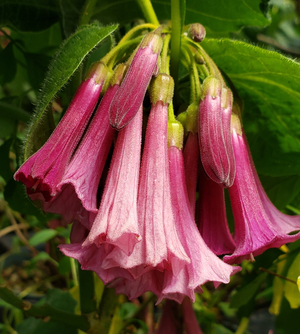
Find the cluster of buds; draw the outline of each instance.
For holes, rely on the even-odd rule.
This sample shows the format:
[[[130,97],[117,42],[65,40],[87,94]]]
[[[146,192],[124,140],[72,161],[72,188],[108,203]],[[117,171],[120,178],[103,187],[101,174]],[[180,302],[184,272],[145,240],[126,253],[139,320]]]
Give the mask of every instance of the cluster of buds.
[[[241,269],[236,264],[260,254],[269,247],[279,247],[300,237],[299,233],[289,234],[300,229],[300,219],[296,216],[290,217],[278,211],[269,200],[262,187],[256,172],[242,127],[240,108],[217,67],[199,44],[206,34],[203,26],[196,24],[190,26],[182,36],[182,53],[185,57],[184,63],[190,72],[192,94],[187,110],[175,118],[173,101],[174,83],[168,67],[170,31],[161,27],[139,38],[131,39],[131,34],[99,62],[91,67],[64,116],[46,143],[22,165],[15,175],[15,179],[24,183],[28,194],[44,211],[60,214],[67,223],[72,223],[71,244],[59,246],[63,253],[79,261],[83,269],[95,271],[104,282],[132,299],[148,291],[154,292],[160,302],[164,297],[181,303],[186,295],[193,301],[197,292],[201,292],[201,285],[211,280],[216,287],[221,283],[228,283],[232,275]],[[235,221],[235,230],[232,236],[227,223],[223,189],[228,187]],[[145,107],[145,94],[150,95],[151,109],[149,114]],[[134,43],[139,43],[133,54],[128,57],[128,52]],[[127,63],[119,62],[127,57]]]

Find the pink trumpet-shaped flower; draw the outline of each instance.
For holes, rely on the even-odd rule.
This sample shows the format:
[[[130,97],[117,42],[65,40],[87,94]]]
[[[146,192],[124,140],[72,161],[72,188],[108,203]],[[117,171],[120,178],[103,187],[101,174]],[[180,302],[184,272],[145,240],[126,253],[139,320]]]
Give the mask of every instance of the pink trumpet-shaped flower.
[[[102,173],[113,139],[115,131],[111,128],[108,117],[108,109],[113,97],[120,86],[116,84],[109,87],[102,100],[79,146],[66,169],[65,173],[61,181],[57,187],[60,191],[53,201],[44,204],[44,211],[61,214],[66,221],[70,223],[75,219],[79,221],[89,229],[98,211],[97,200],[97,191]]]
[[[138,196],[138,210],[139,230],[143,241],[136,244],[132,254],[127,256],[116,248],[108,256],[103,263],[103,267],[108,269],[114,261],[114,266],[119,266],[123,268],[127,268],[132,274],[136,278],[140,276],[147,271],[154,268],[158,270],[169,270],[177,274],[189,260],[178,238],[172,210],[170,190],[169,168],[167,150],[168,105],[159,100],[152,108],[149,116],[141,167]]]
[[[279,247],[286,243],[295,241],[300,238],[300,232],[289,236],[289,234],[300,230],[300,216],[289,216],[282,213],[277,210],[270,201],[265,193],[257,175],[247,143],[245,135],[241,127],[238,117],[234,115],[232,118],[232,137],[236,163],[236,177],[233,185],[229,190],[230,197],[235,221],[235,233],[236,249],[232,255],[223,257],[227,263],[239,263],[245,259],[250,259],[273,247]]]
[[[227,222],[225,205],[224,190],[222,186],[216,183],[207,177],[201,165],[199,171],[200,178],[199,181],[199,196],[197,204],[198,214],[197,216],[198,220],[198,228],[207,246],[217,255],[233,253],[235,247],[235,243],[230,233]]]
[[[23,182],[27,189],[29,196],[36,193],[41,193],[46,201],[50,201],[57,193],[57,184],[61,181],[67,165],[82,135],[96,105],[102,88],[105,82],[108,70],[105,65],[98,63],[93,65],[87,77],[82,83],[78,89],[65,115],[45,144],[21,166],[15,174],[15,180]]]
[[[203,334],[202,330],[201,330],[197,319],[190,299],[186,297],[183,300],[181,307],[184,322],[184,326],[186,334]]]
[[[143,109],[140,105],[140,109],[130,124],[119,132],[112,159],[109,173],[107,177],[105,188],[98,213],[94,221],[90,232],[83,246],[94,243],[98,246],[103,243],[108,243],[120,247],[128,256],[131,252],[136,243],[140,241],[137,212],[137,196],[139,176],[142,127],[142,119]]]
[[[200,155],[199,154],[198,134],[196,133],[189,132],[184,148],[183,154],[184,158],[185,170],[185,175],[186,185],[190,206],[191,212],[194,217],[195,214],[196,192],[197,184],[198,168]]]
[[[181,150],[172,145],[169,149],[170,177],[171,181],[172,207],[178,232],[185,250],[191,260],[180,273],[176,277],[169,272],[165,272],[165,277],[164,288],[158,302],[163,298],[168,298],[173,299],[181,303],[185,295],[194,301],[194,291],[200,291],[200,286],[208,281],[214,281],[216,286],[220,283],[228,283],[230,280],[230,276],[240,270],[240,268],[229,266],[217,257],[206,245],[199,232],[190,211],[184,175],[184,164]]]
[[[155,334],[181,334],[182,332],[182,322],[180,321],[179,314],[179,304],[171,300],[166,300],[166,301],[163,307],[163,312],[161,318],[159,322],[159,326]]]
[[[109,116],[111,125],[116,129],[120,129],[127,125],[136,114],[143,102],[144,96],[150,81],[157,67],[157,61],[163,44],[162,39],[157,33],[148,33],[143,39],[135,55],[123,81],[118,91],[113,100],[109,110]]]
[[[222,95],[222,84],[220,80],[214,77],[207,77],[203,84],[203,91],[199,109],[199,127],[198,125],[200,151],[203,167],[207,175],[215,182],[221,184],[225,187],[231,186],[233,182],[235,166],[234,158],[230,140],[227,139],[230,134],[230,118],[228,124],[228,115],[230,115],[231,107],[231,100],[228,98],[227,93]]]

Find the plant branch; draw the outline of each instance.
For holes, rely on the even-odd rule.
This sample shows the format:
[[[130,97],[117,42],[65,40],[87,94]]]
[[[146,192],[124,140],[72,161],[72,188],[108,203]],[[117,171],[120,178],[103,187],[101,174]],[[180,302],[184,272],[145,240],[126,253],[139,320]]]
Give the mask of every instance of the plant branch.
[[[159,22],[157,18],[156,14],[153,8],[152,4],[150,0],[137,0],[137,2],[139,5],[147,22],[150,23],[155,24],[153,25],[159,26]]]

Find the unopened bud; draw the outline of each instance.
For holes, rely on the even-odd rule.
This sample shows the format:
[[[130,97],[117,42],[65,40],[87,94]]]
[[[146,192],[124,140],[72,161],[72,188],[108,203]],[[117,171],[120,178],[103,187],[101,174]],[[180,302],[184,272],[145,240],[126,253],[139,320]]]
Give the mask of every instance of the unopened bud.
[[[205,65],[206,63],[202,55],[198,52],[197,51],[194,55],[195,62],[200,65]]]
[[[199,105],[194,103],[190,105],[189,106],[186,112],[187,116],[186,117],[186,130],[189,132],[193,132],[191,133],[196,134],[198,131],[198,121]]]
[[[169,104],[171,103],[174,91],[174,81],[172,77],[164,73],[160,73],[157,77],[153,79],[151,84],[150,91],[150,96],[151,102],[154,106],[158,101],[162,101],[165,104]]]
[[[184,129],[181,123],[177,121],[171,121],[173,122],[168,122],[168,133],[167,137],[168,147],[174,146],[178,148],[178,149],[182,149],[183,145]]]
[[[211,96],[213,100],[214,99],[221,96],[222,88],[222,82],[218,79],[216,77],[210,76],[212,77],[207,77],[203,83],[202,93],[201,96],[201,100],[204,100],[207,95]]]
[[[177,120],[182,124],[185,129],[186,129],[186,125],[187,113],[188,112],[184,111],[182,112],[177,116]]]
[[[206,35],[206,31],[203,25],[202,25],[198,23],[193,23],[195,24],[191,24],[191,25],[188,32],[189,37],[193,39],[196,42],[200,42],[204,39]]]
[[[155,33],[150,33],[146,35],[145,36],[141,42],[140,47],[140,48],[145,49],[143,48],[149,47],[151,48],[153,53],[160,54],[163,45],[163,41],[161,37],[161,36]]]
[[[112,77],[110,82],[110,86],[112,86],[116,85],[116,84],[120,86],[125,74],[126,70],[127,70],[127,66],[124,64],[118,64],[115,69]]]

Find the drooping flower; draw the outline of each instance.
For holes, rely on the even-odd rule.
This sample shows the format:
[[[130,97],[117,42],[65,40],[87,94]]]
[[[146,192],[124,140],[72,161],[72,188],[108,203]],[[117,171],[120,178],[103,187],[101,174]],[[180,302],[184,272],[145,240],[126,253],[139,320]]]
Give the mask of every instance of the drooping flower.
[[[152,107],[148,121],[140,174],[138,197],[138,212],[139,230],[141,234],[142,241],[136,245],[131,255],[127,257],[116,249],[105,259],[103,266],[107,268],[106,261],[111,260],[118,261],[114,264],[130,270],[134,277],[138,277],[146,271],[155,268],[158,270],[171,270],[178,273],[186,262],[190,262],[178,238],[173,216],[172,212],[169,179],[169,171],[167,151],[167,134],[168,104],[164,105],[162,101],[159,101]]]
[[[236,163],[236,177],[233,185],[229,190],[230,198],[235,221],[235,233],[236,249],[232,255],[224,257],[224,261],[228,263],[239,263],[245,259],[251,259],[268,249],[274,247],[279,247],[286,243],[296,241],[300,236],[300,232],[293,234],[289,234],[300,230],[300,216],[288,216],[278,211],[270,201],[265,193],[257,175],[247,143],[246,137],[242,129],[238,116],[232,114],[232,139]]]
[[[191,261],[177,276],[173,275],[169,272],[165,272],[164,288],[161,295],[158,300],[159,301],[163,298],[173,299],[181,303],[184,297],[187,296],[194,301],[194,291],[201,291],[201,285],[209,281],[214,281],[216,287],[219,283],[228,283],[230,280],[230,276],[240,270],[240,268],[229,266],[216,256],[208,247],[202,238],[200,234],[190,211],[184,176],[184,166],[182,152],[177,146],[169,146],[169,153],[170,173],[171,183],[172,207],[178,232],[185,250]]]
[[[137,212],[137,196],[139,176],[142,127],[142,119],[143,109],[140,105],[140,109],[130,124],[119,132],[112,159],[109,173],[106,180],[106,183],[99,210],[91,228],[91,230],[83,246],[93,243],[98,246],[103,243],[107,243],[112,244],[120,248],[128,255],[131,253],[136,243],[140,241]]]
[[[235,243],[230,233],[227,222],[225,205],[224,190],[222,186],[216,183],[206,176],[202,166],[199,167],[199,197],[197,203],[197,217],[199,230],[206,244],[216,255],[231,254],[235,248]]]
[[[107,67],[100,63],[96,63],[92,67],[84,80],[78,89],[66,113],[61,121],[55,129],[50,137],[44,145],[21,166],[14,176],[15,180],[20,181],[25,184],[29,197],[33,194],[40,193],[43,197],[45,201],[50,201],[57,193],[57,184],[61,181],[67,165],[82,135],[95,107],[107,76]]]
[[[235,166],[234,157],[229,136],[230,134],[230,121],[228,125],[228,115],[230,115],[232,99],[227,98],[229,90],[222,94],[222,84],[220,80],[214,77],[207,77],[203,84],[202,96],[199,109],[199,124],[198,128],[201,159],[206,174],[215,182],[221,184],[225,187],[229,187],[233,184]]]
[[[136,114],[143,102],[144,96],[150,81],[157,67],[157,61],[163,44],[161,36],[155,33],[148,33],[143,39],[132,61],[124,79],[120,87],[111,104],[109,111],[110,124],[116,129],[120,129],[127,125]]]
[[[183,153],[185,169],[185,173],[186,187],[188,195],[191,210],[193,217],[195,213],[196,192],[198,177],[198,168],[200,155],[199,151],[198,132],[197,122],[198,114],[197,116],[199,107],[195,104],[191,104],[187,109],[186,124],[186,129],[188,133],[185,145],[184,146]]]
[[[159,322],[159,326],[155,334],[177,334],[182,333],[182,322],[180,318],[179,317],[179,304],[171,300],[166,300],[166,301],[163,307],[163,312]]]
[[[191,301],[189,298],[185,297],[181,305],[182,312],[184,324],[184,329],[185,327],[186,334],[203,334],[203,333],[200,327],[194,311],[192,305]]]

